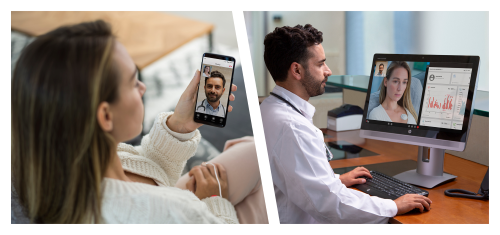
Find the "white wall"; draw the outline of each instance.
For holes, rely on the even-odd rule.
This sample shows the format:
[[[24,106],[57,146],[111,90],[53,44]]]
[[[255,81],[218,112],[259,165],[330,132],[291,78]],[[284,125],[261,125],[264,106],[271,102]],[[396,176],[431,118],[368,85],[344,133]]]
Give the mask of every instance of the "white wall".
[[[478,89],[489,91],[489,12],[414,12],[412,16],[414,27],[412,33],[413,37],[411,48],[408,49],[410,53],[421,54],[469,55],[479,55],[481,60]],[[333,57],[327,61],[334,74],[345,74],[345,27],[344,12],[285,12],[271,11],[267,13],[268,32],[277,27],[285,25],[292,25],[310,23],[325,33],[324,41],[325,53]],[[366,68],[363,73],[368,76],[374,53],[395,53],[394,20],[394,12],[390,11],[375,12],[367,11],[363,15],[364,52],[363,61]],[[265,15],[261,12],[245,13],[248,32],[252,38],[250,42],[258,91],[259,95],[265,95],[264,86],[264,75],[266,70],[263,60],[263,37],[264,23],[261,17]],[[273,16],[279,14],[283,17],[282,22],[273,22]],[[269,76],[269,87],[271,88],[274,83]]]
[[[478,89],[489,91],[489,27],[488,12],[418,12],[416,15],[417,31],[416,36],[419,37],[415,40],[416,46],[416,53],[423,54],[467,55],[479,55],[481,60]]]
[[[265,95],[266,91],[265,86],[266,78],[268,72],[263,59],[263,53],[264,49],[263,40],[265,36],[264,27],[265,18],[264,17],[264,12],[260,11],[253,11],[251,12],[244,12],[245,21],[249,46],[251,52],[252,62],[258,95],[261,96]]]
[[[384,12],[363,12],[364,16],[363,20],[364,26],[363,31],[365,39],[364,42],[364,59],[365,75],[370,75],[371,71],[370,67],[373,59],[373,55],[377,53],[395,53],[394,32],[394,13],[386,11]]]
[[[263,45],[264,38],[266,34],[273,31],[275,27],[290,26],[294,26],[298,24],[304,25],[309,23],[319,30],[323,32],[323,45],[327,59],[327,64],[332,71],[334,75],[341,75],[345,74],[345,12],[305,12],[269,11],[267,14],[267,33],[264,29],[265,25],[265,14],[262,12],[255,12],[245,13],[245,19],[247,26],[247,32],[249,35],[252,58],[258,93],[259,96],[268,95],[275,84],[270,74],[267,75],[268,79],[268,91],[264,90],[265,84],[266,69],[263,59],[264,46]],[[274,21],[273,17],[278,15],[282,17],[281,21]]]

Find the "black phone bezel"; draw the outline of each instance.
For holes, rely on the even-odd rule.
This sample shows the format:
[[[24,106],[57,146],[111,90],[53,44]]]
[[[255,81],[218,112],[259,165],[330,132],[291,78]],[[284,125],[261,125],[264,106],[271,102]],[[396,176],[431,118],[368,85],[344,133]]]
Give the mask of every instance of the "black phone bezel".
[[[226,110],[224,118],[222,123],[217,123],[209,121],[212,117],[221,118],[221,117],[207,114],[203,114],[201,115],[206,115],[209,117],[205,120],[199,119],[196,118],[196,106],[195,104],[193,120],[198,123],[202,123],[203,124],[217,127],[222,128],[226,126],[226,124],[228,116],[228,109],[230,101],[229,102],[229,97],[230,97],[232,93],[231,89],[233,84],[234,76],[234,71],[236,62],[235,58],[230,56],[211,53],[204,53],[202,57],[200,68],[200,76],[203,68],[203,59],[206,57],[223,60],[228,61],[232,61],[233,65],[231,77],[230,81],[229,92],[226,106]],[[201,82],[201,79],[196,93],[196,100],[198,100],[198,96]],[[197,112],[200,114],[202,113]]]

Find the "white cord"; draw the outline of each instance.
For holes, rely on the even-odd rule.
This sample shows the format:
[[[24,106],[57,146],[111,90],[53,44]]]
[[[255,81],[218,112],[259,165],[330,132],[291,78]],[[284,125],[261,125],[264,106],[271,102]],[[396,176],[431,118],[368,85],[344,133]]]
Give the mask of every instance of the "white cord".
[[[219,196],[222,197],[221,188],[221,186],[217,175],[217,171],[215,165],[211,163],[205,163],[207,164],[211,164],[214,168],[216,179],[218,183],[219,187],[219,194],[220,192]]]

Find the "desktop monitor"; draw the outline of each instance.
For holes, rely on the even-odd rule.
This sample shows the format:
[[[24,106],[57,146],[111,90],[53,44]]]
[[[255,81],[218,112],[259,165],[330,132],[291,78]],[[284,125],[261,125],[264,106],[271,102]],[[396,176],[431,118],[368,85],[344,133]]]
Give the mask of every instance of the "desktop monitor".
[[[472,118],[475,94],[478,82],[479,56],[420,55],[396,54],[374,54],[369,84],[360,133],[361,137],[414,145],[419,146],[417,169],[401,173],[393,177],[408,183],[428,188],[453,180],[457,177],[443,172],[444,156],[444,150],[464,151],[466,145]]]

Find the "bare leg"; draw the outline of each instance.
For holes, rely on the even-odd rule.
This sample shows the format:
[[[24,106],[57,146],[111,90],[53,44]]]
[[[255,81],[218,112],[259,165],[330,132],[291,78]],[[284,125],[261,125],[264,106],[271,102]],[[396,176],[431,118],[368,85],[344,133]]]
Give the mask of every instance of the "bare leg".
[[[263,193],[255,146],[254,141],[245,141],[234,145],[209,162],[218,163],[224,166],[227,172],[228,182],[229,200],[235,207],[240,223],[268,223],[267,213]],[[186,184],[189,180],[188,174],[184,174],[176,184],[177,188],[186,189]]]

